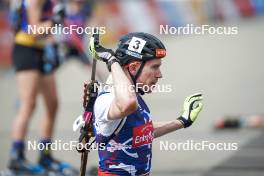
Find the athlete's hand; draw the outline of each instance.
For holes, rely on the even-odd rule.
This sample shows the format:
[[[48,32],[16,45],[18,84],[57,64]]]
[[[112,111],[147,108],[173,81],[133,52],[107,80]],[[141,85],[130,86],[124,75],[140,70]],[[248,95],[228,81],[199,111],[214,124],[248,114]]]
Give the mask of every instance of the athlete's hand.
[[[99,46],[99,41],[96,41],[95,37],[93,35],[90,39],[89,49],[91,53],[93,58],[99,60],[100,60],[106,63],[110,72],[111,65],[115,62],[119,62],[118,61],[114,55],[114,54],[113,50],[105,48],[100,45]]]
[[[186,98],[184,102],[183,112],[181,116],[177,119],[180,120],[184,127],[185,128],[190,126],[195,121],[198,116],[198,115],[202,109],[203,105],[202,101],[203,99],[202,94],[200,93],[196,93]]]
[[[84,82],[83,89],[83,98],[82,96],[83,102],[83,108],[85,109],[87,106],[90,100],[90,98],[93,94],[94,93],[95,93],[97,88],[95,87],[98,83],[96,80],[93,84],[93,82],[86,83],[88,82]]]

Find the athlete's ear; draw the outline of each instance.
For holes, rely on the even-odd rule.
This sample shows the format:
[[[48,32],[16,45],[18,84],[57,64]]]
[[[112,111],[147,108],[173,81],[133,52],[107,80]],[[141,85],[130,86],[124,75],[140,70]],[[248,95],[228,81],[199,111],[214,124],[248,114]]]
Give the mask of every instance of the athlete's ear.
[[[133,74],[137,74],[136,73],[138,70],[140,66],[140,62],[136,61],[129,63],[128,66],[129,71]]]

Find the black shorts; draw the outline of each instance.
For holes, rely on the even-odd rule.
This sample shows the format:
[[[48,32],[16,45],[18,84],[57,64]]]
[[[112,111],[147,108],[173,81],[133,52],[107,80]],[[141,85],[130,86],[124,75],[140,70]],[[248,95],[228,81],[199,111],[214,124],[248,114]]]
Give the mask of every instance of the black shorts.
[[[57,67],[58,65],[57,63],[52,65],[52,69],[48,71],[45,70],[45,64],[47,64],[44,58],[44,51],[45,50],[32,47],[25,46],[17,44],[14,45],[12,56],[13,54],[13,65],[16,71],[35,70],[41,71],[39,72],[43,74],[48,74],[53,72]]]

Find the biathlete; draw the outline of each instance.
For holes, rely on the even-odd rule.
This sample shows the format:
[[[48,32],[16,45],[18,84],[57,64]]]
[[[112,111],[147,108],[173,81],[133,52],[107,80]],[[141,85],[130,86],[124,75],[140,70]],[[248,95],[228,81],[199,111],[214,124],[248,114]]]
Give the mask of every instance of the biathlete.
[[[151,93],[151,87],[155,85],[162,76],[160,68],[162,63],[162,59],[166,56],[166,49],[162,42],[154,36],[143,32],[137,33],[130,33],[124,36],[119,40],[117,48],[115,52],[110,49],[106,49],[100,45],[95,45],[94,38],[90,38],[90,50],[95,59],[105,62],[108,68],[111,73],[106,84],[113,84],[112,89],[105,90],[99,93],[94,105],[94,130],[97,143],[102,144],[98,151],[99,157],[99,164],[98,175],[101,176],[150,175],[152,154],[152,143],[153,139],[180,129],[190,127],[196,119],[203,106],[202,101],[203,97],[200,93],[189,96],[184,102],[183,112],[181,116],[170,121],[166,122],[153,122],[150,111],[147,105],[141,96],[146,93]],[[89,86],[85,84],[84,95],[84,104],[85,106],[88,94],[87,91]],[[141,87],[149,87],[149,89],[144,89]]]

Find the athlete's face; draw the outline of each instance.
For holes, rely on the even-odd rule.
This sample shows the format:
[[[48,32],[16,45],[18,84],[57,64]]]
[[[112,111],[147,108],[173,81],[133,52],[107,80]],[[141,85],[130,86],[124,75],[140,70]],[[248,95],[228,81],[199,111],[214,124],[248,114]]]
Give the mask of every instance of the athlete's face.
[[[146,93],[151,93],[153,88],[158,81],[159,78],[162,78],[162,74],[160,69],[161,63],[161,59],[152,59],[154,60],[147,61],[144,66],[142,71],[138,79],[137,78],[137,83],[139,83],[143,85],[141,86],[145,86],[143,91]]]

